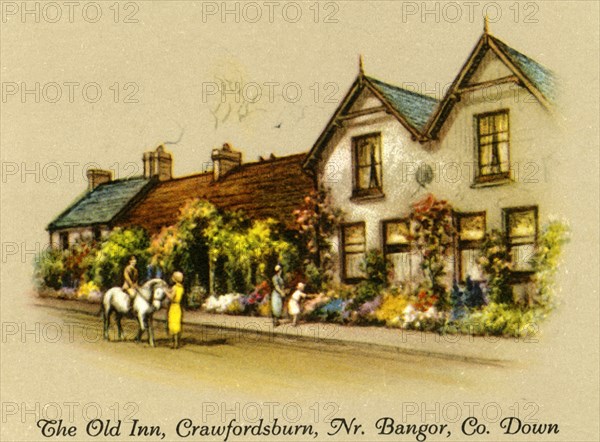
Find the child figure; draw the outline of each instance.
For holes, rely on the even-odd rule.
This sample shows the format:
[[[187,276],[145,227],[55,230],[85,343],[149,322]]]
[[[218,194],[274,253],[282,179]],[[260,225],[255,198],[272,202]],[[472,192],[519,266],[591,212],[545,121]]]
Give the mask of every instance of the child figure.
[[[177,349],[179,346],[179,341],[181,336],[182,324],[182,313],[181,304],[184,292],[184,289],[182,285],[183,279],[183,273],[177,271],[172,274],[172,281],[175,283],[171,289],[172,290],[167,291],[167,296],[170,298],[171,302],[168,313],[168,328],[169,332],[173,337],[173,349]]]
[[[293,319],[292,326],[297,326],[298,317],[301,311],[300,302],[301,299],[306,298],[306,294],[303,291],[305,287],[304,283],[300,282],[291,297],[288,304],[288,311],[290,315],[292,315]]]

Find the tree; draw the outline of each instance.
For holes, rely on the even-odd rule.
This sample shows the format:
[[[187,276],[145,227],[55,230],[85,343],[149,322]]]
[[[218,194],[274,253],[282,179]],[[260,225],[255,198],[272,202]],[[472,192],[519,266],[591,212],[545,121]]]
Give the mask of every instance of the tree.
[[[208,287],[209,283],[209,255],[205,232],[212,224],[220,225],[221,216],[214,205],[206,201],[195,199],[189,201],[181,208],[178,220],[175,225],[163,228],[159,233],[153,237],[150,248],[151,260],[151,265],[157,267],[163,275],[169,275],[177,270],[182,271],[185,276],[184,285],[188,291],[197,276],[201,284]]]
[[[245,293],[250,291],[256,283],[268,278],[269,270],[278,262],[291,263],[297,254],[296,248],[284,238],[279,223],[271,219],[251,221],[243,212],[218,211],[211,203],[200,200],[192,200],[183,208],[175,225],[164,229],[153,239],[151,248],[152,264],[158,266],[167,274],[180,269],[186,276],[185,280],[190,285],[198,274],[208,287],[210,283],[208,276],[203,278],[204,273],[208,274],[210,265],[212,276],[212,290]]]

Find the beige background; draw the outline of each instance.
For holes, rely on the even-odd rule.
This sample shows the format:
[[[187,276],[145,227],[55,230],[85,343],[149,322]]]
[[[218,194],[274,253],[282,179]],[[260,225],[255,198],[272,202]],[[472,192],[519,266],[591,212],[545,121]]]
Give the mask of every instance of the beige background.
[[[481,1],[471,21],[464,6],[462,19],[454,23],[428,15],[424,21],[416,14],[403,19],[401,2],[337,2],[336,23],[314,23],[310,3],[301,3],[303,16],[297,23],[287,23],[277,11],[271,24],[266,16],[257,23],[222,21],[215,15],[203,22],[202,2],[138,2],[137,23],[114,23],[110,2],[100,3],[103,15],[98,23],[87,23],[76,9],[73,23],[68,23],[65,6],[60,23],[20,19],[20,15],[1,17],[0,81],[27,85],[72,82],[99,84],[104,94],[98,103],[88,104],[77,91],[73,104],[64,95],[58,103],[34,102],[33,97],[4,96],[1,105],[1,238],[3,247],[0,302],[2,322],[35,322],[38,313],[29,306],[33,257],[28,251],[43,247],[47,241],[45,225],[86,187],[81,171],[89,161],[116,170],[121,177],[131,173],[130,164],[140,162],[143,151],[153,148],[160,142],[177,139],[181,126],[185,131],[180,143],[172,147],[176,176],[201,170],[212,149],[227,140],[244,152],[244,160],[255,161],[259,155],[296,153],[309,150],[337,105],[323,100],[328,81],[339,87],[334,101],[341,99],[357,74],[357,56],[362,52],[367,73],[390,83],[418,82],[438,91],[451,81],[481,34]],[[490,27],[494,35],[555,71],[562,81],[562,101],[559,119],[566,132],[564,149],[570,153],[558,172],[563,177],[555,195],[564,201],[573,233],[560,277],[562,305],[544,326],[538,365],[523,367],[523,377],[506,381],[506,390],[497,394],[506,402],[522,400],[519,392],[525,382],[536,389],[544,418],[564,424],[556,440],[598,440],[598,93],[598,2],[537,2],[536,23],[524,23],[525,3],[517,4],[521,15],[515,20],[513,2],[500,2],[502,17]],[[93,351],[92,347],[80,349],[63,343],[3,342],[1,386],[2,402],[72,401],[122,404],[144,398],[144,415],[170,424],[181,417],[181,404],[192,404],[199,399],[184,388],[174,389],[159,382],[148,384],[125,376],[109,388],[96,368],[97,362],[118,368],[119,361]],[[224,76],[258,83],[299,84],[304,95],[296,105],[278,97],[271,103],[264,95],[245,120],[230,118],[216,127],[210,109],[214,101],[202,102],[202,84]],[[37,429],[11,420],[2,427],[1,440],[36,440]],[[113,102],[111,84],[137,83],[139,103]],[[208,392],[204,399],[253,401],[253,392]],[[367,410],[378,415],[376,396],[341,405],[352,411]],[[464,391],[457,384],[455,395],[445,395],[446,400],[477,399],[477,391]],[[298,399],[307,403],[325,399],[298,394]],[[317,102],[312,98],[316,82],[321,93]],[[333,9],[322,4],[318,5],[322,15]],[[73,162],[74,177],[70,180],[68,162]],[[56,162],[62,177],[55,179],[56,166]]]

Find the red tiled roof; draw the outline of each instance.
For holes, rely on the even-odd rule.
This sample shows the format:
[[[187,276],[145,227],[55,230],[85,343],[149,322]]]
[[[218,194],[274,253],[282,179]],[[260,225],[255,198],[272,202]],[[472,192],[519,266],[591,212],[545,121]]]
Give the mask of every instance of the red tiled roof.
[[[123,215],[115,224],[122,226],[135,225],[143,227],[151,233],[157,232],[161,227],[176,224],[181,207],[188,201],[195,198],[207,200],[220,209],[233,211],[242,210],[252,218],[264,218],[271,217],[282,221],[289,227],[293,226],[292,212],[302,204],[303,199],[313,188],[313,180],[301,169],[305,154],[299,154],[259,162],[242,164],[214,182],[212,172],[196,174],[158,183],[146,196]]]

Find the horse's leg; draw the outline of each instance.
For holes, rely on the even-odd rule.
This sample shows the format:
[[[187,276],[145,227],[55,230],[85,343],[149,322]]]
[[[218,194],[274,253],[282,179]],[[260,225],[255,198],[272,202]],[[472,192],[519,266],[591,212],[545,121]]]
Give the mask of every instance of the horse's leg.
[[[103,308],[104,324],[104,339],[108,341],[110,340],[109,338],[110,318],[112,311],[110,305],[107,310]]]
[[[143,314],[140,312],[138,312],[138,318],[137,316],[139,328],[137,338],[138,343],[140,341],[141,341],[144,331],[145,331]]]
[[[147,318],[147,323],[149,339],[149,343],[151,347],[155,347],[154,337],[153,328],[153,316],[151,313]]]
[[[116,319],[118,331],[118,340],[121,341],[123,340],[123,333],[121,321],[122,317],[122,315],[120,312],[116,312]]]

